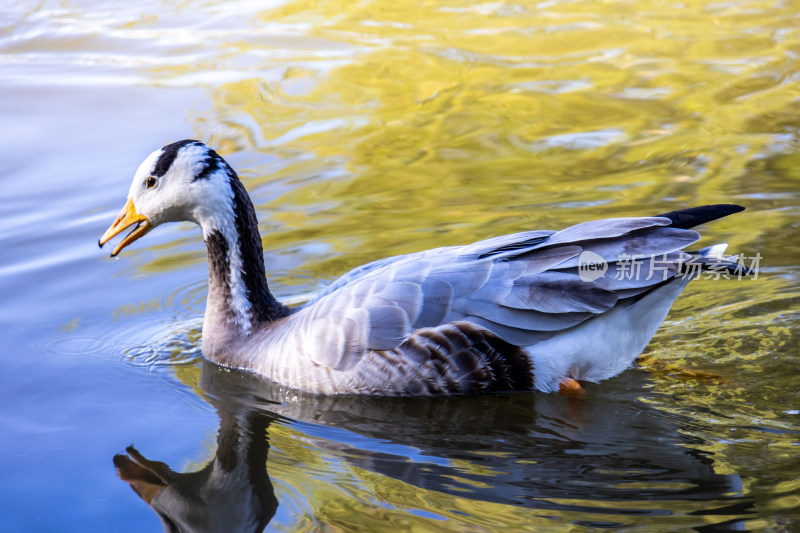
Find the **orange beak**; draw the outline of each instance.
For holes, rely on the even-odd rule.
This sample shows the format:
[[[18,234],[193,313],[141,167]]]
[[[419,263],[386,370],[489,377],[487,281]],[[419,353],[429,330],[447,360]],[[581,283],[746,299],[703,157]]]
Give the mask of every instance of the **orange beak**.
[[[112,238],[132,225],[136,223],[136,227],[116,246],[110,257],[116,256],[121,250],[147,233],[153,228],[148,219],[144,216],[137,213],[131,198],[128,198],[125,205],[120,213],[112,224],[98,241],[99,246],[101,247]]]

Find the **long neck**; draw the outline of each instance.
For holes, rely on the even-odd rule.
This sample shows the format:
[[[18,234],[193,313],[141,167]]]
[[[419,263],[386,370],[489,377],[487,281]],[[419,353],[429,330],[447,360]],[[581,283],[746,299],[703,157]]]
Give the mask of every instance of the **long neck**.
[[[262,246],[253,205],[245,189],[233,170],[226,167],[232,194],[229,202],[202,223],[208,256],[209,280],[209,291],[204,326],[204,344],[206,348],[224,349],[225,344],[233,340],[247,335],[259,325],[277,320],[289,314],[289,309],[278,302],[269,291],[265,275]]]

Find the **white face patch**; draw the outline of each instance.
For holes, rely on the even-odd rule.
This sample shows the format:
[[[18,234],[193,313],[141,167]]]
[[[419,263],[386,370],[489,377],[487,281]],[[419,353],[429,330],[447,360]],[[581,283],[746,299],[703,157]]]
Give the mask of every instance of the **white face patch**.
[[[187,170],[187,164],[180,164],[177,157],[165,174],[160,176],[156,175],[155,168],[163,154],[164,150],[157,150],[148,156],[139,167],[135,175],[129,191],[129,195],[138,213],[145,216],[154,227],[167,222],[186,220],[189,207],[194,204],[197,199],[195,188],[191,186],[192,177]],[[148,187],[147,182],[151,177],[154,181],[154,186]]]
[[[137,199],[145,181],[151,174],[154,166],[163,151],[164,150],[160,149],[151,153],[139,166],[135,174],[130,188],[128,197],[134,200],[134,205],[137,206],[137,212],[139,208],[135,201]]]

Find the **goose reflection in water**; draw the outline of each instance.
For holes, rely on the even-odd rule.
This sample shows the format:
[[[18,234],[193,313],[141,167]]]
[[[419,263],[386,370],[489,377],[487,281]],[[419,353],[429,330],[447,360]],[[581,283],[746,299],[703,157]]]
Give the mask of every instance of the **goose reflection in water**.
[[[275,514],[278,504],[267,470],[270,424],[292,425],[302,420],[302,430],[321,448],[356,467],[402,481],[414,487],[477,500],[541,510],[540,516],[563,517],[571,523],[608,527],[630,525],[644,518],[680,516],[680,526],[735,529],[751,511],[752,501],[743,497],[739,476],[716,474],[711,455],[697,449],[705,443],[679,431],[689,419],[652,408],[639,399],[644,373],[633,371],[592,390],[592,402],[569,401],[553,395],[522,394],[451,398],[415,398],[323,397],[289,392],[248,373],[220,368],[204,361],[200,385],[221,419],[215,458],[198,472],[178,473],[165,464],[147,459],[132,446],[113,459],[119,476],[158,514],[165,531],[262,531]],[[354,433],[359,446],[331,440],[330,430],[315,436],[313,428],[332,427]],[[572,515],[593,520],[569,520]]]
[[[220,419],[216,457],[199,472],[178,473],[164,463],[147,459],[132,445],[126,449],[127,455],[116,455],[113,461],[120,479],[128,482],[133,490],[157,513],[165,532],[229,532],[262,531],[274,515],[278,505],[266,468],[269,446],[267,428],[276,416],[267,411],[247,407],[225,397],[233,391],[223,389],[227,382],[214,379],[207,382],[207,390],[220,395],[207,397],[216,408]],[[222,376],[224,371],[217,369],[205,369],[204,375]]]

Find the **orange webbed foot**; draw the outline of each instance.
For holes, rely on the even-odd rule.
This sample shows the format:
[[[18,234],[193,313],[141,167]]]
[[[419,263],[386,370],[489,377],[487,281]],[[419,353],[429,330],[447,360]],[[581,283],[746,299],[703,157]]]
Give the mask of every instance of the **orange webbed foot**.
[[[584,398],[586,394],[585,389],[575,380],[571,378],[562,378],[559,383],[559,393],[567,398],[575,400],[579,400]]]

